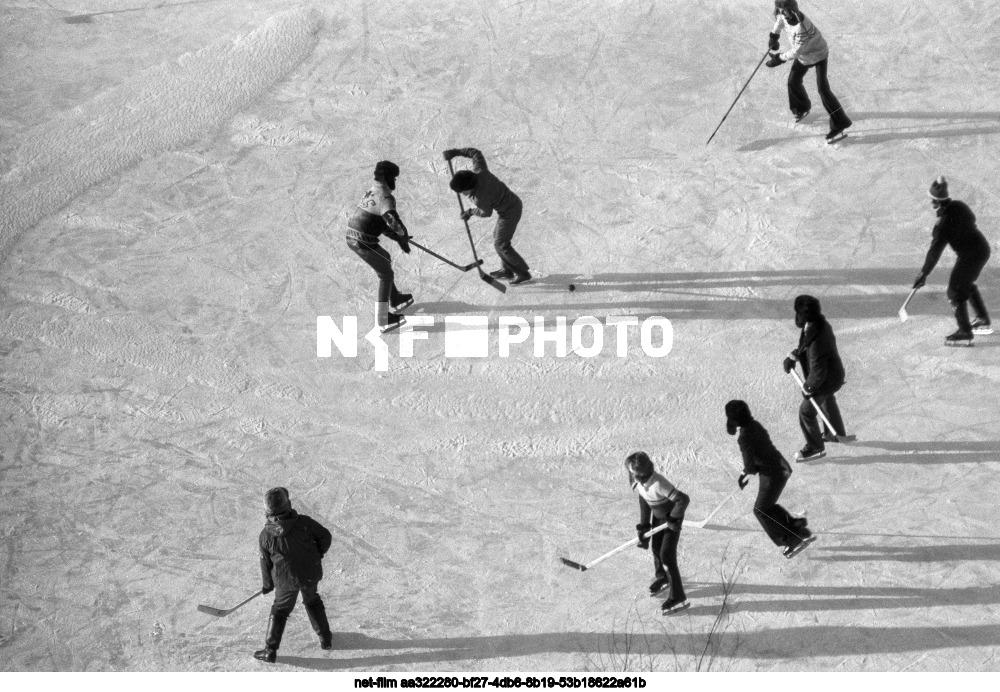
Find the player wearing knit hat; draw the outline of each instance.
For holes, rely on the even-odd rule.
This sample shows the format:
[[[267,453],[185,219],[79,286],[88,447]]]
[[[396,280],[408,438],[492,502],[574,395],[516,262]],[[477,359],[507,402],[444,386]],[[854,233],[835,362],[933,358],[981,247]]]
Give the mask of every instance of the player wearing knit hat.
[[[936,211],[937,221],[932,232],[932,240],[923,265],[913,284],[914,289],[921,288],[943,253],[944,248],[949,244],[958,256],[949,278],[947,294],[953,308],[958,330],[945,338],[946,345],[971,345],[974,334],[992,334],[990,318],[976,282],[991,254],[990,244],[978,228],[975,215],[965,203],[950,198],[948,183],[944,176],[940,176],[932,182],[928,191],[932,206]],[[970,302],[976,317],[974,321],[970,321],[969,308]]]

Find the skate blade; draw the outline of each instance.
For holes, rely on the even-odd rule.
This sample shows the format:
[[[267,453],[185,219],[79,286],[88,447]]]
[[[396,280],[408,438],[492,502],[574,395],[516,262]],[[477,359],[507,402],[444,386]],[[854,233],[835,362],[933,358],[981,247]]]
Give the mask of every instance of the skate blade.
[[[414,301],[415,300],[411,299],[391,309],[394,314],[400,314],[404,310],[413,305]]]
[[[791,559],[800,553],[808,547],[812,543],[816,540],[816,536],[813,535],[803,541],[796,549],[789,553],[785,556],[787,559]]]
[[[688,601],[684,601],[683,603],[679,604],[668,610],[662,610],[661,612],[663,616],[673,615],[678,613],[689,608],[691,603]]]
[[[847,133],[842,133],[836,137],[826,140],[827,145],[832,145],[837,143],[841,141],[847,137]]]
[[[946,341],[944,345],[951,347],[972,347],[973,345],[972,338],[967,340],[951,341]]]
[[[801,463],[808,462],[820,459],[825,457],[826,455],[825,451],[818,454],[807,457],[802,457],[797,454],[795,459],[796,463]]]
[[[383,334],[389,333],[397,330],[401,327],[406,323],[406,319],[401,319],[400,321],[394,324],[385,326],[380,326],[380,333]]]
[[[990,335],[994,333],[994,329],[991,327],[987,327],[983,328],[976,328],[972,330],[974,335]]]

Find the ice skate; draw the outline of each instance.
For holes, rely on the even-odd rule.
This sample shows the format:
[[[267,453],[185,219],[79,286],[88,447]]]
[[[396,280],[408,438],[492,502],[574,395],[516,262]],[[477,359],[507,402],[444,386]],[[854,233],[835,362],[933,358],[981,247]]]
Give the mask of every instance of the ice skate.
[[[973,335],[988,335],[993,334],[994,330],[991,326],[990,320],[981,318],[976,318],[971,324]]]
[[[793,116],[796,123],[802,122],[809,115],[811,111],[809,109],[804,111],[793,111]]]
[[[669,587],[670,581],[668,577],[660,577],[649,585],[649,593],[651,597],[655,596],[665,589]]]
[[[783,554],[787,559],[791,559],[801,552],[816,540],[816,535],[809,534],[804,538],[793,545],[786,546],[783,551]]]
[[[511,281],[510,280],[511,285],[515,285],[527,282],[533,278],[529,272],[524,272],[522,273],[516,273]]]
[[[387,324],[383,325],[379,325],[380,333],[384,334],[397,329],[404,325],[406,321],[404,316],[393,313],[389,313],[387,320]]]
[[[269,648],[265,648],[260,650],[255,651],[253,655],[255,659],[268,663],[276,663],[276,651]]]
[[[412,305],[414,301],[412,294],[406,294],[400,293],[394,300],[390,301],[390,307],[392,311],[398,313]]]
[[[972,346],[973,332],[960,329],[945,337],[945,344],[948,346]]]
[[[839,127],[833,126],[826,136],[826,144],[833,144],[840,141],[848,136],[845,131],[847,127],[852,126],[849,124],[843,127]]]
[[[488,274],[493,278],[506,280],[513,279],[515,275],[513,272],[507,269],[501,269],[493,271]]]
[[[664,615],[670,615],[675,614],[690,607],[689,601],[685,599],[677,599],[671,598],[664,602],[661,607],[661,613]]]
[[[822,458],[826,456],[825,450],[816,450],[806,447],[796,453],[795,458],[796,462],[803,462],[810,461]]]

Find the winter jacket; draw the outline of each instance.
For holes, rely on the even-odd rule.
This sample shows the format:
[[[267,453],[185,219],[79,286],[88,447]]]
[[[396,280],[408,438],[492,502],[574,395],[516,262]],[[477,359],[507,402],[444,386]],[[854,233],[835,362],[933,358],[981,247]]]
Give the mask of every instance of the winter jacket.
[[[932,233],[932,241],[920,273],[926,276],[934,269],[945,247],[950,245],[960,259],[968,260],[985,259],[990,256],[990,244],[978,228],[975,215],[965,203],[955,200],[946,200],[937,211],[937,220]]]
[[[751,475],[759,474],[770,477],[788,477],[792,473],[792,469],[786,460],[773,444],[766,429],[758,421],[754,420],[749,425],[740,427],[740,433],[738,437],[738,444],[743,457],[744,473]]]
[[[327,529],[308,516],[298,514],[294,509],[275,517],[270,516],[259,538],[261,574],[265,589],[273,588],[298,589],[308,584],[316,584],[323,576],[321,560],[332,544],[332,535]]]
[[[679,528],[690,500],[686,494],[680,491],[660,473],[655,472],[645,483],[641,483],[630,474],[629,482],[633,490],[639,495],[640,513],[640,523],[645,524],[650,523],[651,516],[661,520],[667,519],[677,524]]]
[[[784,28],[788,29],[791,48],[780,54],[780,58],[785,61],[797,59],[802,65],[812,66],[828,58],[829,51],[827,43],[820,32],[811,21],[803,13],[797,13],[800,22],[792,27],[782,14],[777,15],[775,24],[771,32],[779,35]]]
[[[474,148],[466,148],[456,150],[462,156],[471,158],[473,165],[473,172],[477,175],[476,185],[469,194],[469,198],[476,205],[475,216],[488,217],[492,215],[493,210],[497,211],[498,216],[503,217],[509,213],[520,213],[522,203],[519,197],[515,194],[501,181],[489,171],[485,158],[479,150]]]
[[[838,351],[833,330],[824,316],[820,315],[815,321],[807,324],[800,334],[799,346],[792,353],[802,366],[805,377],[804,388],[811,394],[823,395],[837,392],[845,382],[845,370]]]

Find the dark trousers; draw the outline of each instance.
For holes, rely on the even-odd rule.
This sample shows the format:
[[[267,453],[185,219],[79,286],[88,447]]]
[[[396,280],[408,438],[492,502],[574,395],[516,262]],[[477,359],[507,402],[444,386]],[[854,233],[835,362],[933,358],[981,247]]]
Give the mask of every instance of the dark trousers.
[[[285,623],[295,606],[298,595],[301,590],[303,604],[313,629],[321,638],[329,637],[331,633],[323,602],[318,593],[318,583],[305,585],[299,589],[282,587],[276,587],[274,594],[274,602],[271,609],[272,624],[265,642],[268,647],[277,650],[279,646]],[[274,623],[276,620],[280,625],[275,633]]]
[[[950,275],[947,292],[947,296],[954,309],[959,329],[966,331],[971,329],[968,313],[968,303],[970,303],[977,317],[989,322],[989,316],[979,290],[975,283],[991,254],[988,245],[983,254],[977,254],[971,257],[965,256],[959,257]]]
[[[831,128],[844,129],[852,124],[851,119],[847,116],[838,100],[831,90],[827,76],[828,59],[824,59],[816,64],[807,66],[796,60],[792,61],[787,83],[790,109],[793,113],[811,111],[811,101],[804,87],[804,78],[809,69],[815,68],[817,88],[823,105],[830,116],[830,122]]]
[[[799,411],[800,426],[806,441],[806,448],[813,450],[821,450],[825,448],[817,412],[807,396],[803,398]],[[815,394],[811,397],[818,405],[835,429],[829,432],[838,435],[846,435],[846,431],[834,392],[823,394]]]
[[[521,200],[515,196],[515,205],[502,214],[498,214],[498,220],[494,229],[494,247],[501,261],[502,269],[519,274],[527,273],[529,269],[528,265],[518,252],[513,249],[511,242],[522,215],[523,208]]]
[[[352,238],[347,238],[347,246],[370,266],[373,268],[379,279],[379,285],[377,297],[377,315],[380,326],[387,324],[388,309],[389,301],[398,302],[399,293],[394,282],[394,274],[391,264],[391,256],[378,242],[368,243]]]
[[[796,521],[781,505],[777,504],[789,476],[770,476],[760,475],[758,493],[754,506],[754,514],[770,539],[777,545],[781,546],[797,544],[800,539],[796,533]]]
[[[682,600],[686,599],[677,560],[677,552],[680,534],[680,530],[667,529],[652,536],[650,545],[654,560],[655,576],[659,578],[668,577],[670,581],[670,589],[669,598],[673,600]],[[652,527],[658,526],[667,520],[654,517],[652,519]]]

